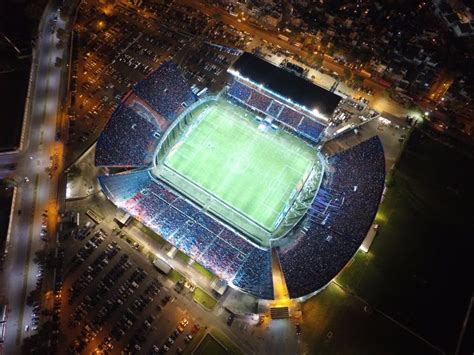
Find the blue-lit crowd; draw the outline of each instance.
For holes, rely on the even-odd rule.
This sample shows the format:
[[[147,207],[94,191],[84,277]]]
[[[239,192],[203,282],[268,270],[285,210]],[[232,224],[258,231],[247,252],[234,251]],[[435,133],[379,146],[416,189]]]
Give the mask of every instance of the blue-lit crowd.
[[[249,100],[246,102],[248,106],[255,108],[265,113],[267,112],[267,109],[272,101],[272,99],[255,91],[253,91],[251,96]]]
[[[303,136],[313,141],[317,142],[321,134],[324,129],[323,125],[310,118],[306,115],[276,101],[268,96],[263,94],[252,87],[248,86],[238,80],[233,80],[230,85],[226,95],[231,98],[251,109],[256,111],[262,114],[271,116],[276,120],[285,124],[293,130],[299,136]]]
[[[127,106],[121,105],[113,114],[102,133],[97,143],[96,152],[96,164],[99,166],[122,166],[139,167],[148,165],[151,161],[157,145],[160,134],[159,127],[154,123],[149,121]]]
[[[242,237],[184,199],[179,197],[164,185],[159,183],[152,178],[149,171],[144,170],[137,172],[99,177],[106,194],[120,206],[175,246],[214,273],[251,293],[255,292],[256,296],[264,298],[272,298],[271,259],[271,252],[262,250],[249,243]]]
[[[137,83],[133,89],[134,93],[144,100],[158,113],[169,120],[172,121],[187,107],[196,101],[196,97],[192,92],[188,83],[177,66],[171,61],[167,61],[143,80]]]
[[[296,242],[278,250],[281,264],[291,297],[300,297],[316,291],[329,282],[342,268],[357,250],[365,237],[374,219],[384,186],[385,172],[385,160],[382,145],[378,137],[374,137],[358,145],[329,158],[329,164],[334,170],[327,175],[308,213],[308,217],[303,222]]]
[[[134,93],[158,114],[159,119],[154,121],[152,116],[145,110],[136,110],[122,103],[114,112],[98,140],[96,151],[96,166],[117,166],[140,167],[148,166],[151,162],[160,137],[160,132],[167,128],[185,108],[195,102],[196,98],[182,74],[175,64],[171,61],[167,61],[143,80],[137,83],[133,89]],[[159,120],[165,121],[166,125],[161,122],[164,127],[160,128]]]

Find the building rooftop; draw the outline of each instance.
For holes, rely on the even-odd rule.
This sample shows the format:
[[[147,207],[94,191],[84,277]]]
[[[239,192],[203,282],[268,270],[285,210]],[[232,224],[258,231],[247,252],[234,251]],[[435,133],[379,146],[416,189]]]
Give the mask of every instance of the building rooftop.
[[[289,99],[293,102],[305,107],[309,110],[317,109],[319,113],[329,117],[333,113],[340,101],[341,97],[314,84],[309,81],[274,65],[249,53],[245,53],[233,64],[232,69],[238,72],[240,76],[249,79],[255,83],[263,85],[265,88]]]

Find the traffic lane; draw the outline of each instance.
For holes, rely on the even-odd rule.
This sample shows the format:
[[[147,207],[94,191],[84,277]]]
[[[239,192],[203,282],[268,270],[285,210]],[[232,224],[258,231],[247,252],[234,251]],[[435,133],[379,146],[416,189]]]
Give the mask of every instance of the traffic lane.
[[[30,286],[29,285],[32,281],[28,274],[29,266],[31,260],[28,260],[29,255],[25,255],[25,251],[31,251],[28,247],[30,239],[35,231],[35,226],[27,226],[25,219],[30,219],[33,212],[33,221],[34,219],[34,210],[29,206],[32,206],[31,202],[35,203],[34,199],[28,193],[28,189],[24,189],[23,194],[19,194],[19,198],[18,209],[21,209],[23,218],[19,218],[20,222],[20,226],[16,229],[17,233],[14,233],[14,244],[12,248],[13,252],[9,255],[15,259],[10,268],[15,272],[8,275],[10,281],[9,294],[10,306],[12,310],[11,318],[15,318],[15,311],[18,311],[18,317],[23,311],[25,316],[29,316],[28,312],[24,312],[24,307],[21,303],[24,299],[25,292],[27,292]],[[7,346],[8,349],[15,349],[12,343],[13,337],[12,332],[16,332],[16,345],[18,345],[18,334],[22,335],[22,320],[17,317],[13,327],[6,328],[13,330],[7,338],[11,341]],[[30,123],[35,122],[37,117],[31,117]],[[23,285],[26,276],[26,289]],[[23,293],[23,297],[16,297]],[[34,137],[34,134],[29,134],[30,137]],[[33,240],[31,240],[31,246],[33,247]],[[48,48],[43,46],[43,50]],[[16,278],[11,276],[16,274]],[[26,142],[30,143],[29,138]],[[35,102],[33,95],[33,104]],[[36,111],[37,114],[42,111]],[[25,231],[28,237],[25,237]],[[32,151],[31,147],[28,151]],[[32,133],[30,128],[29,133]],[[13,324],[10,321],[10,326]],[[27,273],[25,276],[25,270]]]
[[[32,210],[30,204],[26,204],[25,208],[22,207],[22,213],[14,216],[18,218],[12,222],[15,224],[12,230],[11,244],[7,259],[12,262],[6,266],[7,274],[5,274],[8,284],[8,298],[10,311],[9,316],[10,320],[7,325],[6,346],[7,349],[14,349],[19,345],[18,332],[21,336],[22,329],[23,315],[22,313],[24,309],[22,304],[24,291],[25,268],[27,260],[26,251],[28,248],[28,238],[30,231],[30,223],[26,219],[31,217]],[[32,192],[29,186],[18,190],[17,197],[17,201],[23,201],[32,199]],[[21,202],[16,204],[19,207],[25,204]]]

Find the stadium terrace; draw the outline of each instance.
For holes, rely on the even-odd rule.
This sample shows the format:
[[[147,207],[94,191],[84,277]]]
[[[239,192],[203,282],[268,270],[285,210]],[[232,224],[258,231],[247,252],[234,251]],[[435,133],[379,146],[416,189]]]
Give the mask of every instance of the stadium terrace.
[[[360,247],[374,219],[384,187],[385,163],[383,148],[378,136],[331,156],[324,154],[324,134],[327,118],[331,116],[339,103],[340,97],[247,53],[243,53],[228,71],[227,84],[218,94],[197,98],[174,61],[167,61],[127,93],[102,132],[96,147],[96,166],[120,168],[121,172],[98,177],[103,192],[116,205],[233,287],[261,299],[274,299],[272,262],[279,262],[291,298],[304,298],[316,293],[334,278]]]

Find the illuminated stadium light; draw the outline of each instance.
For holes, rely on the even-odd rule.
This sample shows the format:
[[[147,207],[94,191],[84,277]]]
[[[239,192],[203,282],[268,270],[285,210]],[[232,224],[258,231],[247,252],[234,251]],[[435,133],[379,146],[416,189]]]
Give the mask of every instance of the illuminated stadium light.
[[[313,110],[311,111],[314,116],[326,121],[329,119],[323,115],[319,112],[318,108],[313,108]]]
[[[237,71],[230,68],[229,67],[228,72],[238,78],[249,83],[254,86],[258,87],[272,95],[288,103],[293,106],[314,116],[322,120],[327,122],[329,118],[323,115],[317,111],[317,115],[313,110],[311,110],[306,107],[294,102],[290,98],[282,96],[279,94],[267,88],[261,83],[257,83],[253,81],[249,78],[243,76]]]

